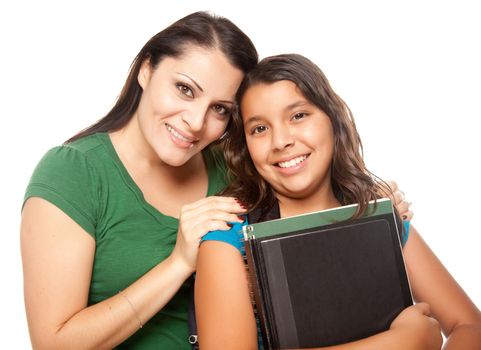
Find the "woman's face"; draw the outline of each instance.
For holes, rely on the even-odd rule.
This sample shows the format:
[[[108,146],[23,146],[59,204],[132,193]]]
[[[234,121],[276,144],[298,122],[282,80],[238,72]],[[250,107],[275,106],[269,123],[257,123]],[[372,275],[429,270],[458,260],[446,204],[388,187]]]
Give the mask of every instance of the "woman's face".
[[[306,99],[295,84],[290,81],[284,80],[269,84],[259,83],[248,88],[241,102],[241,108],[248,150],[255,166],[260,175],[272,186],[277,195],[293,198],[304,198],[323,194],[330,190],[330,168],[333,155],[334,143],[333,129],[329,117],[321,110]]]
[[[207,49],[196,47],[189,47],[182,56],[176,58],[168,57],[162,60],[155,68],[151,67],[148,61],[144,62],[138,76],[138,80],[143,90],[142,96],[136,115],[140,130],[146,142],[163,163],[172,166],[180,166],[186,163],[208,145],[222,136],[228,123],[233,106],[235,94],[243,77],[243,72],[231,64],[222,52],[216,49]]]

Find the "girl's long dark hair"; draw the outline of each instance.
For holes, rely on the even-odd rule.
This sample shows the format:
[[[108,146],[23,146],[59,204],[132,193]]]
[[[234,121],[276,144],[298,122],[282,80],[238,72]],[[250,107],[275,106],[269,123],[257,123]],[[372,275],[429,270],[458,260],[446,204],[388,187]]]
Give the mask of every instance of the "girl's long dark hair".
[[[225,141],[225,152],[231,184],[222,194],[237,197],[247,205],[251,210],[259,208],[267,212],[275,202],[275,197],[272,188],[259,174],[255,168],[247,149],[240,106],[242,98],[249,87],[259,83],[268,84],[283,80],[288,80],[295,83],[306,99],[323,111],[329,117],[332,124],[334,136],[334,150],[331,168],[331,183],[336,197],[342,205],[360,203],[354,218],[361,216],[367,210],[368,202],[392,193],[388,185],[368,171],[364,163],[362,144],[351,111],[345,103],[333,90],[323,72],[310,60],[300,55],[290,54],[268,57],[264,59],[251,71],[246,75],[236,95],[237,110],[233,115],[229,135]]]
[[[251,40],[234,24],[228,19],[205,12],[195,12],[179,20],[157,34],[148,41],[137,55],[130,68],[128,76],[123,88],[113,108],[100,120],[69,139],[67,143],[98,132],[106,132],[118,130],[128,123],[137,109],[141,98],[142,90],[137,80],[142,63],[148,59],[153,69],[166,57],[180,57],[190,45],[206,48],[218,48],[225,54],[231,64],[245,73],[252,69],[258,63],[258,54]]]

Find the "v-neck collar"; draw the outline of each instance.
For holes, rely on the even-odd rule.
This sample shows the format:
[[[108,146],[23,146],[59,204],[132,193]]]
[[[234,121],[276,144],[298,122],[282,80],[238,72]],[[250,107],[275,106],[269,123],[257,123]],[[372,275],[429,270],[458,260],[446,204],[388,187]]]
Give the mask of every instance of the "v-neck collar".
[[[177,228],[179,223],[179,219],[169,215],[164,214],[145,200],[143,193],[140,188],[135,182],[128,172],[115,149],[108,133],[104,132],[96,134],[105,147],[108,153],[114,162],[118,170],[126,184],[134,193],[146,211],[148,212],[164,225],[174,228]],[[207,169],[208,181],[208,186],[206,196],[212,195],[213,188],[212,181],[215,169],[214,161],[209,151],[203,149],[202,154]]]

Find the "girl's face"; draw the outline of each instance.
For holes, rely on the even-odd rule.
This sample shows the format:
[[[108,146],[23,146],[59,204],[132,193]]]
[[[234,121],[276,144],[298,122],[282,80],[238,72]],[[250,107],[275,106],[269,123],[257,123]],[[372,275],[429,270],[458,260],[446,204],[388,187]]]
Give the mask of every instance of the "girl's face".
[[[272,186],[277,196],[292,198],[311,198],[315,196],[320,196],[331,191],[330,174],[330,168],[333,155],[334,141],[332,126],[329,117],[321,110],[306,99],[294,83],[290,81],[284,80],[269,84],[260,83],[248,88],[241,102],[241,107],[248,150],[255,166],[260,175]]]
[[[136,115],[140,131],[146,143],[165,164],[172,166],[180,166],[186,163],[208,145],[222,136],[228,123],[233,106],[235,94],[243,77],[243,72],[232,65],[227,59],[223,53],[216,49],[207,49],[195,47],[191,47],[181,56],[177,58],[168,57],[161,61],[155,69],[151,67],[148,61],[144,62],[138,76],[138,80],[143,90],[142,96]]]

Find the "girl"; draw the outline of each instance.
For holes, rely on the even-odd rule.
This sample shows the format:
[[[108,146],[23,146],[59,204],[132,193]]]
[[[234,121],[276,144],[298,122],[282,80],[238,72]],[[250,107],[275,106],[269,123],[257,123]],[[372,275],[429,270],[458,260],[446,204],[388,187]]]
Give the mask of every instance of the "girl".
[[[237,93],[240,114],[235,114],[230,135],[226,143],[226,157],[230,172],[234,180],[224,194],[238,197],[251,211],[251,222],[296,215],[359,202],[359,210],[355,215],[361,215],[370,201],[388,193],[388,188],[381,182],[375,180],[363,163],[361,142],[349,109],[333,91],[323,73],[310,61],[300,55],[281,55],[264,59],[254,70],[247,74]],[[445,349],[481,349],[481,315],[479,311],[431,251],[412,226],[403,251],[414,298],[420,303],[404,310],[393,322],[389,330],[359,341],[332,347],[337,349],[438,349],[442,341],[439,331],[439,324],[446,338]],[[208,234],[199,251],[195,297],[200,347],[230,349],[257,349],[257,331],[241,254],[234,247],[223,242],[209,241]],[[239,237],[230,230],[224,240],[237,245]]]

